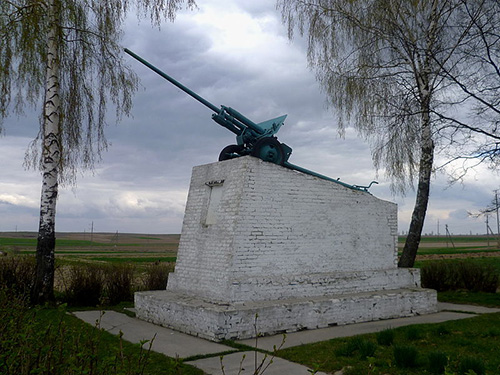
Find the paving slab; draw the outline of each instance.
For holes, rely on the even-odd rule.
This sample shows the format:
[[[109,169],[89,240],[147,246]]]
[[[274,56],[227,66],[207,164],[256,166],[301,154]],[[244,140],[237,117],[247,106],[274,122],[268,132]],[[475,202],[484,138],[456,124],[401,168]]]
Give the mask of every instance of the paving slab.
[[[220,357],[213,357],[192,361],[188,363],[202,370],[206,373],[212,375],[238,374],[247,375],[254,375],[256,366],[255,361],[255,355],[257,355],[257,366],[268,367],[265,372],[266,375],[310,375],[311,373],[306,366],[291,362],[277,357],[273,358],[269,356],[264,358],[264,354],[257,352],[238,352],[223,357],[221,362]],[[317,372],[316,375],[327,375],[322,372]]]
[[[500,312],[499,308],[490,308],[478,306],[444,303],[438,302],[438,312],[433,314],[428,314],[409,317],[359,323],[325,328],[321,329],[300,331],[286,334],[286,338],[283,344],[283,335],[268,336],[259,338],[256,344],[255,339],[239,340],[236,342],[253,347],[257,347],[264,350],[272,351],[274,347],[279,347],[286,348],[328,340],[335,338],[346,337],[363,334],[378,332],[387,329],[416,324],[440,323],[447,321],[469,318],[480,314]]]
[[[221,353],[232,352],[233,348],[179,332],[134,318],[112,311],[83,311],[72,313],[78,318],[92,325],[97,325],[109,332],[118,335],[121,331],[125,340],[136,343],[154,338],[152,350],[173,357],[187,358],[198,355],[212,355],[212,357],[186,362],[211,375],[236,374],[253,374],[255,367],[255,352],[251,351],[225,354],[221,366],[220,357]],[[285,348],[342,337],[346,337],[414,324],[438,323],[453,320],[469,318],[480,314],[500,312],[499,308],[487,308],[478,306],[438,303],[438,313],[409,317],[331,327],[322,329],[288,333],[283,344],[283,334],[258,338],[257,342],[253,339],[236,341],[243,344],[272,352],[275,346]],[[266,375],[309,375],[308,367],[279,358],[273,358],[273,362],[266,371]],[[258,353],[257,366],[265,359],[263,353]],[[265,360],[264,367],[269,363],[269,355]],[[317,375],[327,375],[321,372]],[[244,370],[240,372],[240,365]]]
[[[95,326],[98,321],[100,328],[117,335],[123,331],[123,339],[135,343],[139,343],[144,340],[150,340],[154,338],[152,350],[166,355],[170,357],[176,357],[185,358],[197,355],[203,355],[220,353],[235,350],[233,348],[213,342],[202,339],[150,323],[113,311],[104,311],[103,315],[101,311],[83,311],[72,313],[78,318]],[[145,343],[145,347],[149,347],[149,343]]]
[[[448,311],[452,311],[467,312],[477,314],[495,313],[500,312],[500,308],[494,308],[479,306],[472,305],[456,304],[450,303],[438,302],[438,310],[441,311],[445,310]]]

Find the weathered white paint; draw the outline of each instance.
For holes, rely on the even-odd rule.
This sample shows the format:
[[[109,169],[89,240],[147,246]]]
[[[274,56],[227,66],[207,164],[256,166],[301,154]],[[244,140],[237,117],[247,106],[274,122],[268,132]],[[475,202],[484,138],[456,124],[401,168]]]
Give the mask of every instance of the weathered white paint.
[[[351,189],[336,183],[294,171],[250,157],[236,159],[195,167],[193,171],[175,272],[169,276],[167,291],[137,293],[135,299],[138,317],[214,340],[250,337],[255,334],[253,327],[255,314],[259,315],[258,329],[260,333],[271,333],[409,315],[434,311],[436,307],[436,292],[421,289],[418,269],[397,269],[397,208],[395,204],[377,198],[368,193]],[[218,187],[221,194],[217,208],[211,200],[212,188],[209,181],[225,181]]]

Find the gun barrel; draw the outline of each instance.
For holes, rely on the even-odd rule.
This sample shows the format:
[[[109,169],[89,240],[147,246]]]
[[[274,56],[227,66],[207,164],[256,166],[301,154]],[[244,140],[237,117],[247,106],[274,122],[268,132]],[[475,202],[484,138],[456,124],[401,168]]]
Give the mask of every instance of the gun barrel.
[[[179,88],[215,112],[217,113],[221,112],[219,108],[208,101],[185,86],[156,67],[133,52],[126,48],[125,47],[124,51],[131,56],[155,72],[165,79]]]

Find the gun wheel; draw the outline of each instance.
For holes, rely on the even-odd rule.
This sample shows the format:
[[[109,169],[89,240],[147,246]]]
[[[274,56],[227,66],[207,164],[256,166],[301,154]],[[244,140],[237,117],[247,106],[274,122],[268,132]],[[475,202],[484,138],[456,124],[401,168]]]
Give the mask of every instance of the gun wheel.
[[[243,151],[243,147],[239,145],[227,145],[221,152],[218,160],[221,161],[232,159],[240,156],[242,156],[238,154],[242,151]]]
[[[257,157],[265,161],[274,163],[282,166],[285,160],[285,156],[283,148],[280,142],[274,137],[266,137],[258,140],[254,146],[251,153],[252,156]]]

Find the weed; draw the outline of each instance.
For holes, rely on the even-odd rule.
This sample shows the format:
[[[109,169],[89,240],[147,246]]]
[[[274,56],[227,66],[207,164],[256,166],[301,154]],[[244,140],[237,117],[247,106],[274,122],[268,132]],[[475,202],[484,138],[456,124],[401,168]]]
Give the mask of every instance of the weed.
[[[484,332],[482,335],[482,337],[496,337],[500,336],[500,329],[490,328],[489,327],[488,331]]]
[[[417,359],[418,353],[417,349],[413,346],[400,345],[396,345],[394,348],[394,361],[396,365],[401,368],[412,368],[417,367]]]
[[[190,368],[173,360],[151,351],[152,339],[149,343],[149,348],[143,349],[148,341],[143,341],[138,345],[130,344],[122,340],[122,335],[115,337],[99,328],[99,321],[94,328],[67,314],[64,305],[58,309],[30,308],[25,300],[13,291],[2,288],[0,294],[0,375],[17,375],[40,374],[63,375],[91,374],[96,375],[115,375],[178,374],[177,369],[187,370],[183,374],[200,374],[201,371]]]
[[[359,349],[361,345],[361,338],[357,337],[356,337],[349,339],[346,343],[340,346],[335,352],[336,356],[348,357],[352,357]]]
[[[343,369],[342,370],[342,374],[345,375],[365,375],[367,374],[366,370],[367,369],[360,365],[355,365],[357,366],[348,366]]]
[[[382,331],[381,331],[376,334],[377,343],[381,345],[388,346],[392,345],[394,340],[395,333],[393,329],[386,329]]]
[[[283,334],[283,337],[281,343],[278,348],[275,344],[271,354],[264,353],[266,354],[261,353],[257,350],[258,346],[258,340],[260,336],[257,326],[258,318],[258,314],[256,314],[253,326],[255,335],[254,363],[254,367],[252,371],[251,375],[260,375],[264,374],[273,363],[278,351],[281,350],[286,340],[286,334]],[[243,354],[239,365],[239,369],[236,375],[240,375],[246,370],[243,366],[246,358],[246,354]],[[219,357],[222,375],[226,375],[223,361],[224,359],[223,355]],[[317,374],[317,369],[312,370],[308,371],[312,374]]]
[[[411,326],[406,329],[406,334],[405,332],[406,338],[410,341],[415,341],[421,339],[422,335],[421,329],[417,326]]]
[[[442,325],[438,325],[435,330],[435,334],[438,336],[442,336],[449,335],[451,333],[449,329],[446,326]]]
[[[448,364],[448,359],[445,353],[444,353],[440,351],[433,351],[435,352],[430,352],[427,357],[428,362],[427,364],[427,368],[430,373],[435,374],[443,374],[445,371],[446,367]]]
[[[370,357],[374,357],[375,351],[376,353],[377,346],[374,342],[367,340],[362,340],[359,345],[359,351],[361,359],[365,359]]]
[[[461,359],[459,364],[458,371],[460,375],[468,375],[472,371],[477,375],[484,375],[485,373],[485,366],[483,361],[475,357],[463,357],[465,358]]]

